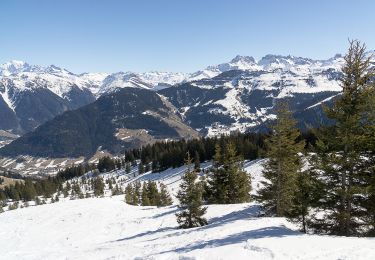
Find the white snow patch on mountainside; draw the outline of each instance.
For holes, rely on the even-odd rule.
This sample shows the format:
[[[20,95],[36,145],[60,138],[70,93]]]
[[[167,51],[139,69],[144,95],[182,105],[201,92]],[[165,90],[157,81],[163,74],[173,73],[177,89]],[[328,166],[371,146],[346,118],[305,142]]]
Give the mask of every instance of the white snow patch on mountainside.
[[[179,210],[175,205],[161,208],[153,207],[130,206],[123,202],[123,196],[74,200],[69,200],[52,204],[30,207],[6,212],[0,215],[0,239],[2,259],[142,259],[263,259],[309,259],[313,260],[332,259],[362,260],[375,258],[375,240],[371,238],[344,237],[309,235],[298,232],[295,226],[282,218],[258,217],[259,206],[255,203],[227,205],[208,205],[206,216],[209,222],[207,226],[185,230],[178,229],[175,214]],[[137,178],[143,181],[150,179],[164,182],[172,194],[176,193],[184,167],[180,167],[160,173],[148,173]],[[260,186],[263,159],[245,163],[245,170],[251,174],[253,188],[255,192]]]
[[[288,71],[303,76],[320,72],[330,69],[339,70],[343,63],[343,59],[340,55],[325,61],[317,61],[309,59],[290,56],[267,55],[258,62],[252,57],[238,55],[229,62],[207,67],[206,69],[192,73],[157,72],[157,71],[140,73],[128,72],[121,72],[109,74],[105,73],[89,73],[75,74],[66,70],[53,65],[46,67],[31,65],[22,61],[13,61],[0,65],[0,79],[4,85],[11,85],[17,88],[18,91],[27,90],[40,87],[49,89],[56,94],[62,97],[71,90],[74,85],[80,88],[87,88],[97,97],[103,94],[114,91],[118,88],[129,87],[137,87],[151,89],[158,89],[181,83],[216,77],[221,73],[231,70],[254,71],[267,71],[271,73],[267,74],[261,74],[257,80],[259,81],[259,88],[270,88],[273,83],[283,78],[277,70]],[[316,79],[319,86],[325,86],[324,89],[331,88],[329,85],[334,83]],[[292,91],[299,91],[298,86]],[[310,90],[308,91],[321,91],[320,89]],[[337,89],[336,85],[331,89]]]

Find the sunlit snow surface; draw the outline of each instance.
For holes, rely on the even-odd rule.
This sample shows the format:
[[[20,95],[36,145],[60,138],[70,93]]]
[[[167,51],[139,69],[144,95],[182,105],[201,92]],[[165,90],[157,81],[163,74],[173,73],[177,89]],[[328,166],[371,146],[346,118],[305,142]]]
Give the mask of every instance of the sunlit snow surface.
[[[258,217],[258,207],[257,203],[230,205],[209,205],[207,211],[208,226],[186,230],[178,229],[175,217],[177,210],[176,205],[164,208],[131,206],[123,203],[123,196],[110,197],[74,200],[16,210],[0,214],[0,259],[210,259],[348,259],[375,259],[375,239],[367,238],[353,238],[311,235],[305,235],[296,231],[296,227],[281,218]],[[172,193],[176,193],[184,167],[171,169],[159,174],[145,174],[137,180],[155,179],[165,182]],[[261,178],[261,160],[246,163],[246,170],[253,175],[252,181],[254,189],[258,189]]]

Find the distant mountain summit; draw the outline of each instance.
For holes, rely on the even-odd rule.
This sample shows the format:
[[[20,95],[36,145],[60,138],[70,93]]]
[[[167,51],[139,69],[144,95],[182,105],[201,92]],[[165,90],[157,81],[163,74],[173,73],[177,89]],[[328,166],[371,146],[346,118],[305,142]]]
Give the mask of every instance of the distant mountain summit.
[[[122,89],[140,89],[144,91],[137,94],[136,101],[132,101],[131,95],[127,97],[126,102],[138,102],[152,94],[145,94],[151,92],[170,104],[168,111],[180,118],[181,124],[194,129],[204,135],[226,134],[235,131],[260,130],[266,121],[275,119],[274,106],[279,99],[288,99],[302,127],[307,123],[315,125],[325,120],[319,104],[331,102],[341,91],[340,81],[341,71],[344,60],[340,54],[326,60],[315,60],[301,57],[276,55],[266,55],[258,61],[252,57],[239,55],[225,63],[209,66],[202,70],[192,73],[156,72],[137,73],[133,72],[99,73],[88,73],[76,74],[54,65],[45,67],[32,65],[21,61],[13,61],[0,65],[0,129],[10,134],[22,135],[30,132],[59,115],[71,110],[76,110],[66,114],[79,113],[76,109],[86,107],[102,97],[115,94]],[[143,129],[147,129],[152,126],[146,124]],[[74,120],[75,116],[69,116],[69,120]],[[139,111],[137,115],[146,111]],[[117,117],[122,115],[114,113]]]

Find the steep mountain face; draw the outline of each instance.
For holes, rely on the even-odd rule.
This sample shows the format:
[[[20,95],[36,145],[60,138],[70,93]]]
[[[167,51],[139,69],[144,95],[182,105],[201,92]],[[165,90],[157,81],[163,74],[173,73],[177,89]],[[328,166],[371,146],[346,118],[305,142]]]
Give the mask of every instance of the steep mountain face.
[[[222,68],[227,68],[232,70],[225,71],[214,77],[191,81],[171,88],[160,90],[160,94],[165,96],[175,106],[191,126],[206,135],[228,134],[232,131],[244,131],[255,128],[259,129],[268,120],[275,118],[274,111],[274,104],[281,99],[288,99],[292,109],[294,110],[302,128],[307,124],[314,125],[328,121],[322,114],[320,103],[328,103],[341,92],[339,81],[341,75],[340,68],[344,62],[341,56],[325,61],[317,61],[289,56],[283,56],[267,55],[257,63],[250,57],[237,57],[229,64],[216,66],[212,71]],[[246,61],[249,69],[244,70],[234,69],[236,63],[245,68]]]
[[[111,94],[105,95],[94,102],[77,110],[68,111],[39,127],[34,131],[26,134],[1,149],[0,154],[4,156],[27,155],[50,157],[69,157],[88,156],[93,154],[99,149],[117,153],[127,148],[139,147],[147,143],[151,143],[157,140],[188,138],[198,137],[198,133],[184,124],[176,114],[172,105],[153,91],[134,88],[126,88]]]
[[[110,74],[102,73],[91,73],[75,74],[66,70],[53,65],[46,67],[36,66],[20,61],[13,61],[0,65],[0,115],[2,119],[0,122],[0,130],[4,130],[12,132],[16,134],[23,134],[31,131],[43,123],[68,110],[75,109],[93,102],[99,97],[106,94],[113,93],[117,90],[123,88],[128,87],[150,89],[161,89],[183,81],[187,77],[182,73],[152,72],[139,74],[127,72],[122,72]]]
[[[50,66],[45,68],[34,66],[21,62],[14,62],[2,65],[0,72],[0,113],[2,117],[0,124],[0,129],[5,130],[10,130],[14,133],[21,134],[31,131],[41,124],[68,110],[77,108],[90,103],[95,100],[93,93],[81,82],[77,80],[75,75],[67,71],[54,66]]]

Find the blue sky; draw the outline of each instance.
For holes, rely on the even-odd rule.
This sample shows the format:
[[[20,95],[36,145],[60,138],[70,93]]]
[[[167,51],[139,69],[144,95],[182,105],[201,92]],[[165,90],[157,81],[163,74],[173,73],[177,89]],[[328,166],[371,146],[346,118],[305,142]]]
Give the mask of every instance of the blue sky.
[[[168,0],[7,0],[0,0],[0,63],[15,59],[24,60],[32,64],[48,65],[53,64],[64,67],[74,72],[95,71],[112,72],[129,70],[138,72],[154,70],[192,72],[210,65],[228,61],[237,54],[253,56],[258,59],[267,54],[277,54],[302,56],[320,59],[330,57],[337,53],[346,52],[348,38],[356,38],[366,43],[369,49],[375,49],[375,0],[316,0],[312,1],[292,0]]]

